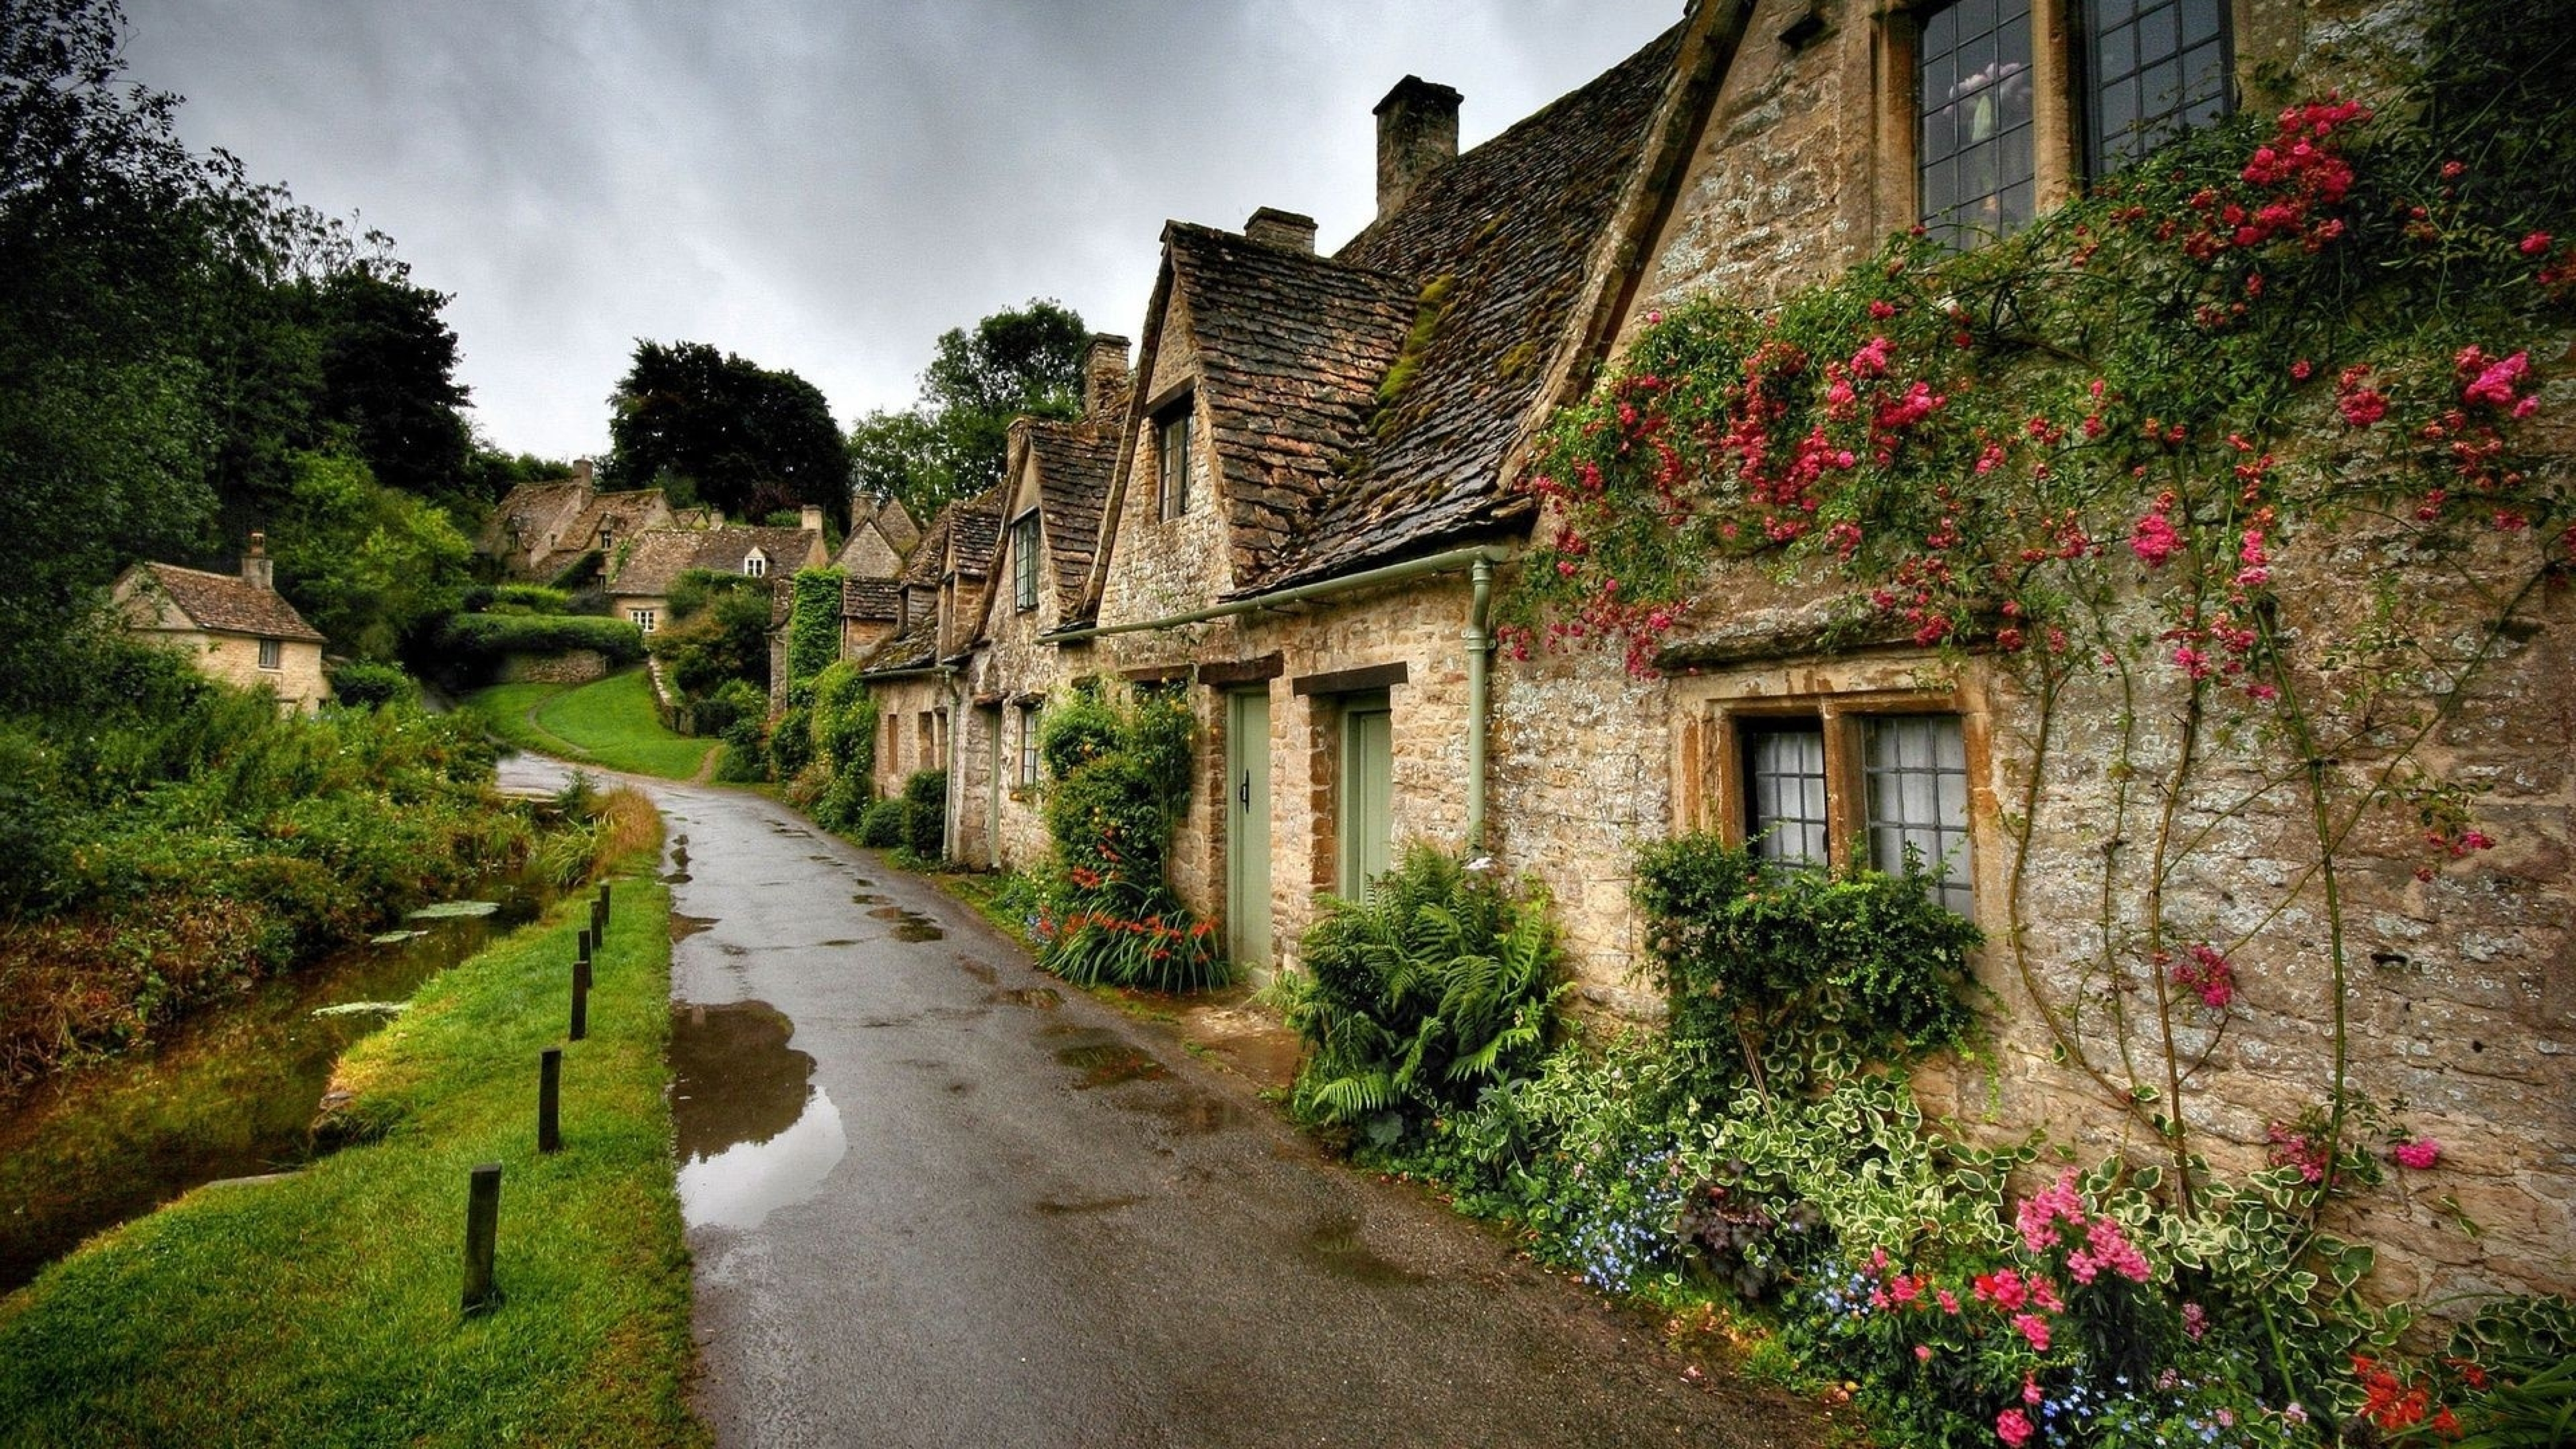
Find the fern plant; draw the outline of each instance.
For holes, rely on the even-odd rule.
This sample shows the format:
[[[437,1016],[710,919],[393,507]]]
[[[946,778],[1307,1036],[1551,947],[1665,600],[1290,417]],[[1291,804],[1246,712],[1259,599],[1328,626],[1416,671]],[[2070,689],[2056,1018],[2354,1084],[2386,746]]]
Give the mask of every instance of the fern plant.
[[[1424,1130],[1436,1116],[1469,1106],[1487,1086],[1519,1079],[1534,1071],[1554,1034],[1557,1004],[1567,989],[1557,937],[1542,897],[1499,882],[1433,846],[1416,842],[1362,900],[1326,899],[1323,916],[1300,941],[1303,969],[1283,977],[1278,988],[1283,1015],[1309,1048],[1291,1102],[1311,1122],[1360,1128],[1382,1148]]]

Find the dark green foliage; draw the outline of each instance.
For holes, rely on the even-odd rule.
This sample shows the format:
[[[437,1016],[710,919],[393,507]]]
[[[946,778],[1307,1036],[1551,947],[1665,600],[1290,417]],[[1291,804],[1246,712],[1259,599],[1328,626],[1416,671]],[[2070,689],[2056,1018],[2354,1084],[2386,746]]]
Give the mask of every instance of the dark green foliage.
[[[787,663],[790,686],[811,680],[839,658],[843,575],[837,568],[801,570],[794,578],[792,611],[788,628]]]
[[[1934,903],[1919,862],[1895,877],[1868,869],[1832,873],[1779,869],[1712,835],[1689,835],[1647,845],[1640,853],[1633,894],[1649,922],[1649,947],[1677,1040],[1706,1045],[1715,1060],[1776,1087],[1794,1087],[1815,1074],[1846,1074],[1868,1061],[1896,1062],[1958,1041],[1973,1021],[1967,1000],[1968,954],[1982,939],[1973,924]]]
[[[389,704],[418,702],[418,684],[398,666],[362,661],[349,661],[329,670],[329,681],[338,702],[345,707],[371,707]]]
[[[1144,691],[1124,708],[1107,698],[1099,681],[1090,679],[1049,710],[1040,727],[1040,752],[1050,777],[1043,811],[1054,843],[1054,862],[1037,884],[1040,964],[1077,984],[1110,984],[1164,990],[1196,990],[1222,985],[1231,971],[1209,923],[1196,920],[1167,883],[1165,863],[1171,836],[1187,807],[1196,722],[1178,698]]]
[[[905,813],[902,845],[912,856],[924,861],[936,861],[943,857],[948,776],[944,769],[915,772],[905,780],[901,798]]]
[[[610,397],[612,453],[601,469],[602,486],[617,489],[663,486],[684,480],[695,499],[737,518],[752,518],[810,502],[838,511],[846,503],[846,448],[822,393],[793,372],[767,369],[703,343],[639,341],[629,370]]]
[[[736,679],[728,681],[713,693],[694,702],[692,709],[693,734],[701,736],[727,736],[738,722],[748,720],[758,726],[765,718],[768,702],[765,695],[748,681]]]
[[[597,651],[615,665],[636,663],[644,657],[644,638],[631,622],[597,616],[469,614],[453,616],[440,633],[436,647],[443,656],[473,665],[485,665],[511,654],[553,655],[579,650]]]
[[[768,634],[772,600],[765,581],[722,573],[691,569],[675,581],[669,600],[672,618],[649,641],[649,649],[663,663],[670,686],[692,701],[712,694],[733,680],[748,681],[765,695],[770,685]]]
[[[856,832],[860,844],[874,848],[892,848],[903,844],[906,838],[909,809],[906,802],[898,798],[878,800],[867,805],[859,817]]]
[[[320,279],[307,290],[311,306],[321,320],[319,413],[346,433],[355,452],[381,485],[450,507],[476,508],[498,495],[479,495],[467,469],[473,440],[462,412],[468,391],[454,380],[459,340],[439,315],[450,297],[412,284],[397,269],[363,262]]]
[[[938,339],[934,359],[921,378],[921,400],[909,411],[871,413],[854,426],[848,441],[853,479],[873,494],[900,498],[917,517],[928,518],[946,500],[978,493],[1001,479],[1010,422],[1018,416],[1073,417],[1079,412],[1087,329],[1079,315],[1051,301],[1034,299],[1025,306],[983,318],[972,331],[953,328]]]
[[[1425,1133],[1436,1116],[1470,1105],[1485,1088],[1527,1075],[1545,1052],[1554,1029],[1556,1003],[1569,988],[1543,897],[1512,888],[1429,844],[1414,842],[1360,902],[1328,897],[1322,918],[1300,940],[1303,970],[1281,979],[1282,1014],[1309,1047],[1291,1104],[1311,1121],[1362,1128],[1381,1147]]]
[[[782,782],[795,779],[812,759],[814,746],[810,705],[794,704],[780,714],[770,731],[768,742],[769,778]]]
[[[476,585],[465,590],[459,606],[462,612],[533,615],[561,614],[570,612],[570,596],[564,591],[539,585],[520,583],[504,583],[495,585]]]
[[[738,717],[725,727],[714,773],[716,780],[732,783],[754,783],[768,779],[768,753],[765,732],[766,721],[761,713],[753,712]]]
[[[812,805],[815,817],[825,828],[846,833],[856,828],[873,795],[873,777],[880,710],[852,663],[845,661],[832,664],[812,680],[812,728],[816,758],[829,764],[832,776]]]
[[[272,539],[278,588],[329,641],[332,651],[380,661],[391,660],[460,606],[470,575],[472,547],[442,510],[372,478],[365,463],[340,454],[298,453],[289,460],[290,493],[275,517]]]

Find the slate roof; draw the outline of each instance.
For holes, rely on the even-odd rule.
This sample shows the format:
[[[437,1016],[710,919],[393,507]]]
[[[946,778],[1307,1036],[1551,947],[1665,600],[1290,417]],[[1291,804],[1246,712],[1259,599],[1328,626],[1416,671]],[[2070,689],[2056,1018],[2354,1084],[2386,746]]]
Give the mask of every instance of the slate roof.
[[[1396,361],[1417,314],[1418,287],[1408,279],[1206,227],[1173,222],[1165,231],[1172,286],[1184,299],[1198,353],[1197,391],[1229,512],[1234,578],[1255,579],[1281,557],[1340,484],[1339,467],[1364,441],[1381,379]]]
[[[1652,123],[1672,79],[1683,31],[1678,25],[1602,76],[1424,176],[1399,210],[1364,229],[1331,259],[1344,268],[1408,278],[1406,324],[1427,311],[1433,324],[1410,377],[1369,417],[1366,442],[1270,566],[1237,576],[1238,592],[1286,586],[1348,571],[1493,531],[1529,515],[1529,500],[1506,490],[1501,467],[1546,382],[1546,363],[1581,302],[1594,245],[1611,225],[1623,191],[1648,149]],[[1221,328],[1263,324],[1268,319],[1217,319]],[[1328,352],[1327,376],[1343,365],[1339,352]]]
[[[973,497],[950,504],[949,542],[952,566],[960,573],[980,578],[990,571],[999,543],[1002,510],[1007,506],[1007,481]]]
[[[1060,610],[1068,615],[1078,607],[1098,545],[1103,509],[1117,459],[1119,440],[1115,415],[1076,422],[1030,421],[1021,425],[1028,427],[1028,447],[1038,469],[1041,523],[1058,593]]]
[[[604,591],[615,596],[666,596],[681,574],[695,568],[739,575],[744,560],[755,546],[767,556],[779,577],[803,568],[813,536],[795,528],[725,525],[704,530],[652,529],[636,535]]]
[[[841,618],[876,622],[893,622],[899,619],[900,600],[899,585],[893,580],[846,577],[843,584]]]
[[[287,640],[327,642],[324,635],[312,628],[284,598],[273,590],[254,586],[237,575],[213,573],[166,564],[147,562],[134,566],[191,622],[205,630]]]

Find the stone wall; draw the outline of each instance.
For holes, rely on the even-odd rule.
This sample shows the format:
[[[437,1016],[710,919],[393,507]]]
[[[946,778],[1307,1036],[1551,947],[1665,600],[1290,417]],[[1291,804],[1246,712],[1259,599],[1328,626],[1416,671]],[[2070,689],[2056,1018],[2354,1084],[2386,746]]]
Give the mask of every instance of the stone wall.
[[[552,654],[512,653],[503,657],[496,671],[496,678],[503,683],[539,682],[578,684],[604,678],[610,670],[605,655],[593,650],[571,650]]]
[[[275,694],[284,708],[310,713],[332,695],[324,671],[321,644],[309,641],[279,641],[279,668],[265,670],[259,666],[259,639],[244,635],[198,632],[156,632],[147,636],[185,652],[206,675],[247,689],[267,688]]]

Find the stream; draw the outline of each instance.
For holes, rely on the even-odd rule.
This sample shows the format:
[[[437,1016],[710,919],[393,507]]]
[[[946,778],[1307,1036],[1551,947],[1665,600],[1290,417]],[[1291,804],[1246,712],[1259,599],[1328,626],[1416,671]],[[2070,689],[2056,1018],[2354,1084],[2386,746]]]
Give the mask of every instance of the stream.
[[[208,1004],[147,1049],[55,1075],[0,1112],[0,1294],[23,1286],[51,1261],[97,1231],[143,1214],[203,1183],[294,1169],[309,1159],[317,1106],[341,1051],[390,1019],[383,1011],[317,1015],[318,1010],[354,1002],[403,1002],[426,980],[538,913],[540,901],[511,887],[495,913],[406,920],[401,927],[419,933],[386,945],[362,943],[256,985],[243,997]]]

